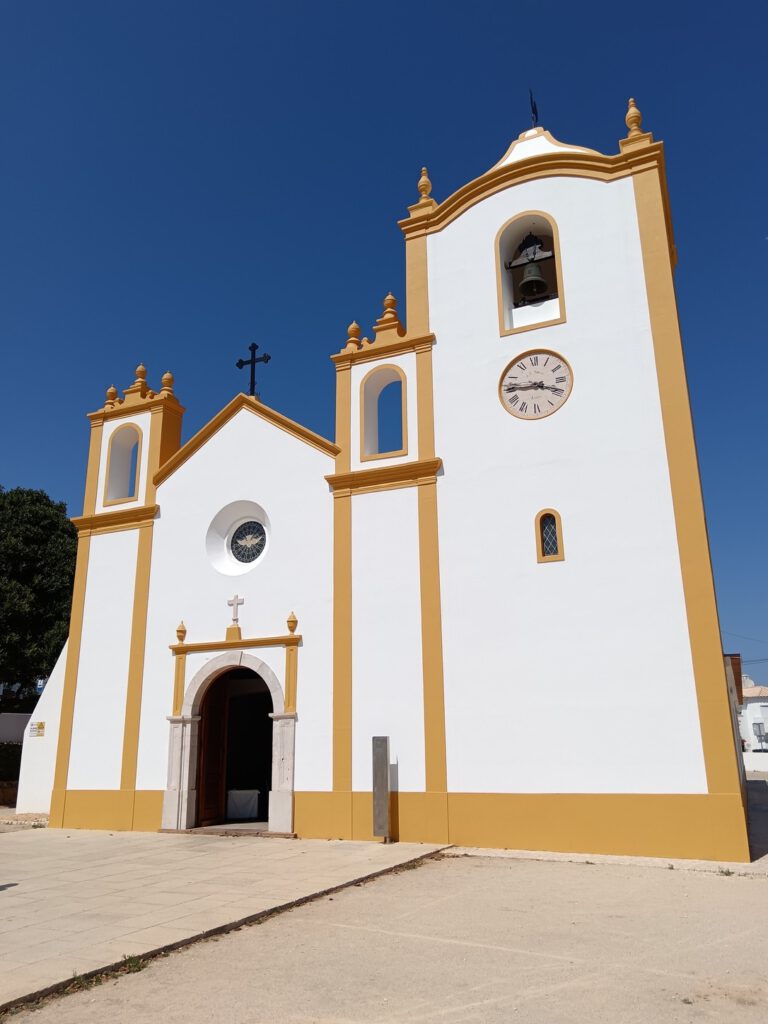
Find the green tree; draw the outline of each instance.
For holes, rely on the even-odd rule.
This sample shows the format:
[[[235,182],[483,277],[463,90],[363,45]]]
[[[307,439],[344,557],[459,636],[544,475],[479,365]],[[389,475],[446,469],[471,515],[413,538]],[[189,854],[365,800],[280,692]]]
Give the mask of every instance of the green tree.
[[[6,490],[0,486],[0,683],[8,684],[0,700],[0,711],[31,711],[36,700],[35,683],[49,675],[67,638],[76,555],[76,530],[66,515],[66,504],[54,502],[44,491],[19,488]]]

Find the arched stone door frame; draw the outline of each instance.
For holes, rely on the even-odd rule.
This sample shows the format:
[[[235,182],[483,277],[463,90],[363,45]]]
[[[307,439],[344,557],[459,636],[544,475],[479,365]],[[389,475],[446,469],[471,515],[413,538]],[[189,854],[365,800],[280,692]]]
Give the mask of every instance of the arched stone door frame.
[[[162,829],[175,831],[193,828],[196,823],[197,791],[197,775],[200,710],[203,698],[209,687],[224,673],[236,668],[249,668],[262,679],[269,689],[274,709],[270,716],[273,720],[272,765],[268,829],[272,832],[289,833],[293,832],[293,806],[295,731],[296,713],[285,713],[284,692],[277,677],[269,665],[256,656],[243,651],[228,651],[209,661],[193,676],[186,689],[180,714],[167,717],[170,725],[168,776],[163,805]]]

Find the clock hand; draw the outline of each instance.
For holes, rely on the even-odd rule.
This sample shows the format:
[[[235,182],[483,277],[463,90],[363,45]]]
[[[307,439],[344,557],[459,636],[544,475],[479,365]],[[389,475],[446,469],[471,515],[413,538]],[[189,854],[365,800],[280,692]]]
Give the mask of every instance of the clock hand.
[[[528,383],[526,384],[511,384],[505,386],[505,391],[509,393],[509,392],[534,389],[539,386],[535,383]]]

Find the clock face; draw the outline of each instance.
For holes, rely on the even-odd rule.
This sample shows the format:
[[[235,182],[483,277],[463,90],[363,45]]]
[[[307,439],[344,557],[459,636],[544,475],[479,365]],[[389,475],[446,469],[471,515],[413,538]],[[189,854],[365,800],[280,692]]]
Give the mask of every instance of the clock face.
[[[266,534],[263,524],[253,520],[240,524],[235,530],[231,537],[230,546],[232,554],[239,562],[248,563],[255,561],[263,552],[266,542]]]
[[[505,370],[500,380],[499,394],[503,407],[513,415],[522,419],[540,419],[550,415],[559,409],[569,397],[573,382],[572,370],[566,360],[557,353],[547,350],[538,350],[524,353],[516,358]]]

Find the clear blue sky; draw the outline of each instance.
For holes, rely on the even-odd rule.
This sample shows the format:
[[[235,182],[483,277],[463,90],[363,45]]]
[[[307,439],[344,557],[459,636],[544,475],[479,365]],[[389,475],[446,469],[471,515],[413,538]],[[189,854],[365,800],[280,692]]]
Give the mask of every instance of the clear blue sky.
[[[138,359],[146,363],[152,383],[171,368],[186,409],[187,438],[246,384],[234,362],[254,339],[273,355],[260,389],[265,402],[330,437],[333,431],[333,370],[327,354],[339,348],[352,317],[368,330],[388,289],[403,293],[402,239],[395,222],[415,199],[420,167],[427,163],[438,200],[490,167],[528,122],[528,86],[534,87],[543,124],[562,140],[615,153],[629,95],[636,96],[646,128],[665,141],[679,263],[676,279],[725,645],[749,658],[768,658],[765,420],[766,164],[765,43],[768,27],[765,4],[742,0],[737,5],[503,2],[244,2],[237,0],[0,0],[0,330],[2,373],[0,484],[43,488],[80,514],[88,430],[84,413],[100,405],[107,385],[128,386]],[[768,661],[748,668],[758,680],[768,681]]]

